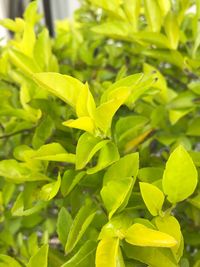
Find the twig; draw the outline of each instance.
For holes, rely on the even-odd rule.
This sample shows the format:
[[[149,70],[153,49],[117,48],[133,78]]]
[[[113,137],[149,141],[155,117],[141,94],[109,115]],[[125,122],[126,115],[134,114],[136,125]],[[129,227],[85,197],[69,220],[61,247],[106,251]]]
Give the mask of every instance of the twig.
[[[32,128],[20,130],[13,133],[7,134],[0,136],[0,139],[3,139],[11,137],[19,134],[27,131],[29,132],[34,129],[36,128],[34,127],[32,127]]]

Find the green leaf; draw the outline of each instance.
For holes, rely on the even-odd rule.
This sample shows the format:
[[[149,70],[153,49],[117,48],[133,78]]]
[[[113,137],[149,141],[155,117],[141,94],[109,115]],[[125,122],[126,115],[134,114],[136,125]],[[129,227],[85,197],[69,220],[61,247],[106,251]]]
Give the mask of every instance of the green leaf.
[[[136,178],[139,168],[139,154],[137,153],[131,153],[121,158],[109,167],[106,172],[103,179],[103,184],[106,185],[109,181],[116,180],[121,180],[127,177],[132,177]]]
[[[59,212],[56,226],[58,237],[64,248],[66,243],[68,236],[69,232],[73,221],[71,216],[69,212],[63,207],[62,207]]]
[[[192,136],[200,136],[200,117],[195,117],[197,118],[192,119],[188,126],[187,133],[187,135]]]
[[[58,181],[52,182],[47,184],[42,187],[39,193],[39,198],[42,200],[48,201],[54,198],[57,194],[60,188],[61,182],[61,178],[59,173],[57,180]]]
[[[61,186],[61,190],[62,194],[64,197],[68,195],[81,180],[82,179],[83,179],[86,173],[84,171],[80,172],[76,172],[75,170],[66,170],[64,174],[62,180]]]
[[[146,63],[144,63],[143,66],[144,73],[149,74],[149,75],[153,73],[155,73],[155,74],[157,78],[157,82],[152,85],[152,87],[156,88],[160,90],[160,95],[162,99],[165,102],[163,103],[167,102],[168,98],[168,90],[166,81],[163,75],[154,67]]]
[[[140,182],[140,188],[141,194],[146,206],[151,214],[154,216],[156,216],[160,214],[162,210],[162,208],[164,201],[164,195],[162,191],[155,186],[151,184],[142,182]]]
[[[88,227],[94,218],[96,212],[90,201],[83,206],[82,206],[78,212],[72,224],[68,237],[65,247],[65,252],[68,253],[72,251],[78,242],[81,238]]]
[[[23,192],[21,192],[18,196],[12,207],[11,212],[13,216],[17,216],[21,217],[22,216],[29,216],[35,213],[36,213],[45,207],[45,205],[46,205],[44,201],[37,201],[36,203],[32,204],[31,202],[32,206],[27,208],[27,201],[30,202],[31,196],[29,199],[27,198],[25,193]],[[35,199],[33,200],[35,200],[34,202],[37,200]]]
[[[34,2],[29,3],[23,15],[24,18],[26,22],[31,23],[29,24],[35,25],[41,17],[38,13],[38,2],[36,1],[32,1]]]
[[[124,7],[125,12],[127,17],[133,28],[134,33],[135,32],[138,31],[138,27],[139,21],[138,19],[140,14],[140,10],[141,0],[134,0],[136,1],[129,0],[125,0],[123,5]]]
[[[35,44],[34,51],[34,58],[36,58],[37,63],[43,71],[50,71],[50,67],[49,69],[51,57],[52,56],[51,51],[51,41],[49,37],[49,33],[47,29],[43,29],[39,34]]]
[[[119,118],[119,119],[116,124],[115,129],[115,134],[120,147],[122,146],[122,147],[129,141],[133,139],[133,137],[137,137],[140,130],[141,130],[147,125],[148,121],[148,120],[146,117],[137,115],[130,115],[128,116]]]
[[[177,49],[177,48],[179,41],[179,27],[177,19],[177,15],[173,12],[169,12],[165,18],[164,25],[165,31],[168,38],[170,42],[172,50],[173,49]]]
[[[159,32],[161,27],[162,19],[161,15],[161,11],[157,1],[155,0],[145,0],[144,3],[145,10],[145,14],[148,24],[150,31],[155,32]]]
[[[87,83],[84,86],[83,90],[81,90],[77,99],[76,106],[76,113],[78,117],[84,117],[88,116],[92,118],[94,117],[94,115],[96,107],[94,99],[89,89],[89,87]]]
[[[110,219],[108,223],[105,224],[102,228],[98,238],[99,239],[111,238],[116,237],[120,239],[123,239],[125,235],[126,230],[131,226],[133,221],[131,217],[130,216],[125,214],[126,213],[122,213],[120,214],[115,216]]]
[[[96,110],[95,113],[95,122],[98,127],[106,134],[108,134],[108,130],[110,129],[112,121],[112,119],[114,115],[121,105],[125,103],[126,100],[130,94],[130,89],[126,87],[124,88],[120,88],[120,94],[119,96],[114,98],[107,102],[102,103]]]
[[[33,171],[28,168],[25,163],[20,163],[15,160],[11,159],[10,160],[6,160],[0,161],[0,176],[4,177],[7,179],[16,183],[22,183],[28,181],[36,181],[49,180],[49,178],[43,174],[36,171]]]
[[[105,168],[115,162],[119,159],[119,153],[117,147],[113,142],[110,142],[106,144],[101,148],[99,155],[96,166],[93,167],[88,169],[87,172],[87,174],[92,174],[97,172]]]
[[[189,113],[193,111],[193,108],[187,108],[189,109],[175,110],[169,110],[169,118],[172,125],[176,124],[180,119]]]
[[[141,31],[139,32],[133,36],[133,40],[139,43],[144,46],[147,44],[153,44],[159,48],[170,48],[170,43],[167,37],[163,34],[158,32],[146,31]]]
[[[176,203],[181,201],[189,197],[194,191],[196,187],[198,178],[197,171],[193,162],[190,156],[184,148],[180,145],[173,151],[168,160],[166,164],[166,167],[163,176],[163,181],[162,181],[164,193],[168,196],[168,200],[172,203]]]
[[[145,74],[139,73],[131,75],[130,75],[117,81],[109,86],[103,93],[101,97],[101,103],[107,102],[108,101],[113,99],[111,98],[120,97],[120,95],[121,91],[126,90],[124,91],[128,90],[125,88],[129,88],[133,90],[139,83],[142,79],[144,75]]]
[[[124,19],[124,14],[120,7],[120,1],[118,0],[114,0],[107,2],[109,1],[103,0],[90,0],[91,3],[99,7],[100,7],[110,14],[112,16],[117,17],[122,19],[123,17]]]
[[[104,185],[101,191],[101,196],[103,200],[104,204],[106,208],[109,213],[109,220],[117,210],[123,205],[127,205],[128,199],[126,198],[129,198],[135,181],[135,179],[131,178],[125,178],[121,180],[113,180],[109,181],[105,186]]]
[[[158,167],[147,167],[145,168],[141,168],[138,173],[138,177],[140,181],[148,183],[156,182],[154,181],[162,179],[164,168]]]
[[[20,42],[16,42],[14,41],[13,43],[16,47],[18,49],[25,55],[31,58],[32,58],[33,54],[33,50],[35,45],[36,38],[33,26],[27,23],[25,23],[24,28],[23,36]]]
[[[170,10],[171,8],[171,1],[169,0],[159,0],[158,3],[160,7],[161,11],[164,17]]]
[[[13,49],[14,50],[9,50],[9,57],[12,63],[27,75],[30,76],[35,72],[39,72],[40,70],[39,66],[37,64],[33,59],[18,51]]]
[[[33,136],[32,143],[33,147],[36,149],[37,149],[41,146],[45,144],[45,143],[52,134],[54,129],[54,123],[50,116],[46,116],[48,117],[43,118],[38,126],[35,131]]]
[[[94,137],[94,136],[88,133],[83,133],[85,134],[82,134],[78,141],[78,143],[76,149],[76,169],[78,170],[84,168],[94,155],[94,154],[105,146],[109,141],[110,140],[102,140],[98,137]]]
[[[75,155],[67,152],[59,143],[51,143],[42,146],[38,149],[32,157],[33,159],[49,161],[56,161],[74,163],[75,161]]]
[[[21,265],[13,258],[7,255],[1,254],[0,255],[0,266],[3,267],[21,267]]]
[[[19,18],[15,18],[15,20],[9,19],[10,18],[5,18],[1,20],[0,21],[0,25],[13,32],[15,32],[22,33],[24,28],[24,23],[23,19]]]
[[[44,245],[38,250],[36,254],[31,257],[27,265],[27,267],[33,267],[37,266],[44,267],[48,267],[48,252],[49,246],[46,244]]]
[[[177,245],[177,240],[173,237],[165,233],[151,229],[139,223],[135,223],[129,228],[128,229],[125,235],[125,240],[129,243],[135,246],[150,247],[172,247],[176,245]]]
[[[177,267],[178,265],[172,254],[170,250],[165,248],[160,248],[142,247],[138,247],[127,244],[125,244],[124,249],[125,253],[129,259],[135,259],[149,266],[161,267],[159,266],[166,267]]]
[[[187,201],[195,207],[199,209],[200,209],[200,194],[198,194],[198,195],[194,197],[187,200]]]
[[[37,73],[33,74],[34,81],[35,80],[38,84],[38,85],[45,89],[49,92],[56,96],[71,106],[75,108],[79,95],[83,89],[84,91],[86,87],[82,82],[79,81],[79,80],[67,75],[63,75],[58,73],[50,72],[46,73]]]
[[[117,238],[105,238],[100,241],[97,248],[96,255],[95,266],[98,267],[105,267],[103,266],[115,267],[119,266],[120,267],[124,265],[118,265],[118,259],[117,261],[119,250],[119,239]]]
[[[181,251],[181,255],[178,255],[179,251],[179,248],[181,244],[182,239],[182,235],[179,223],[174,216],[165,216],[163,217],[159,217],[155,218],[155,223],[158,230],[168,234],[174,237],[177,241],[177,245],[172,248],[171,249],[174,254],[177,258],[178,262],[179,261],[181,256],[182,256],[183,250]]]
[[[111,21],[113,22],[106,22],[96,26],[92,27],[92,31],[95,33],[101,34],[107,36],[118,39],[119,38],[123,40],[131,40],[131,37],[132,29],[128,23],[122,21],[116,20]]]
[[[93,267],[94,265],[95,258],[96,242],[89,240],[84,244],[83,244],[76,254],[71,258],[64,264],[60,267]]]
[[[95,124],[93,120],[89,117],[84,116],[86,117],[81,117],[75,120],[72,120],[72,119],[62,123],[65,126],[72,128],[74,128],[86,131],[87,132],[93,134],[95,133]]]

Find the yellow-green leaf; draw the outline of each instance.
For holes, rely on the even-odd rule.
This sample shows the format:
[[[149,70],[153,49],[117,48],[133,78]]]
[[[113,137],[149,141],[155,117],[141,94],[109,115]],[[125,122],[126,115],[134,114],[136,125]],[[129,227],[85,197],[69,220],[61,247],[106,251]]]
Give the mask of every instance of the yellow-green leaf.
[[[119,239],[117,238],[105,238],[100,241],[97,248],[96,255],[95,266],[98,267],[103,267],[107,266],[112,267],[120,267],[123,265],[118,265],[117,263],[117,259],[119,251]]]
[[[59,173],[57,180],[58,181],[52,182],[47,184],[42,187],[39,194],[39,198],[43,200],[48,201],[55,197],[59,190],[61,183],[61,178]]]
[[[155,218],[155,223],[158,230],[168,234],[174,237],[177,241],[177,245],[171,248],[172,251],[175,256],[178,257],[178,261],[180,258],[181,255],[182,257],[182,252],[184,251],[179,251],[179,248],[181,244],[182,240],[182,235],[179,222],[178,222],[176,218],[172,216],[167,215],[163,217],[159,217]],[[177,254],[180,253],[180,255]]]
[[[103,146],[100,151],[96,166],[93,167],[88,169],[87,172],[87,174],[92,174],[97,172],[105,168],[115,162],[119,159],[119,153],[116,145],[112,142],[109,142]]]
[[[65,102],[71,106],[75,108],[78,97],[82,90],[84,90],[85,86],[84,84],[77,79],[70,76],[52,72],[48,72],[46,73],[35,73],[33,76],[34,79],[40,86],[64,101]]]
[[[142,197],[149,211],[153,216],[157,216],[161,212],[164,201],[164,195],[162,191],[160,189],[153,185],[148,183],[140,182],[140,189]]]
[[[158,3],[160,7],[163,17],[164,16],[168,13],[171,8],[171,1],[169,0],[159,0]]]
[[[163,175],[163,179],[162,181],[164,193],[168,196],[168,200],[172,203],[176,203],[185,199],[189,197],[194,191],[196,187],[198,179],[197,171],[192,159],[188,153],[183,146],[180,145],[172,152],[166,164],[166,167]]]
[[[109,213],[109,220],[117,210],[123,205],[123,207],[127,204],[128,200],[129,197],[133,187],[135,180],[136,179],[130,178],[124,178],[126,179],[118,180],[112,180],[107,183],[102,189],[101,192],[101,196],[103,200],[104,204],[106,208]]]
[[[144,0],[145,14],[148,24],[150,31],[155,32],[159,32],[161,27],[162,20],[161,11],[157,1],[155,0]]]
[[[95,125],[93,120],[89,117],[84,116],[86,117],[81,117],[75,120],[72,120],[72,119],[62,123],[65,126],[72,128],[80,129],[90,133],[93,134],[94,134],[95,130]]]
[[[177,240],[173,237],[165,233],[151,229],[139,223],[135,223],[128,229],[125,235],[125,240],[129,243],[136,246],[149,247],[172,247],[176,245],[177,245]]]
[[[97,137],[95,137],[92,135],[88,133],[83,133],[85,134],[82,134],[78,141],[78,143],[76,149],[76,170],[84,168],[94,155],[94,154],[105,146],[109,141],[110,140],[101,140],[101,138]]]
[[[111,100],[107,102],[103,103],[98,107],[97,108],[95,112],[95,121],[97,126],[106,134],[107,134],[109,129],[110,129],[112,121],[112,119],[114,115],[121,105],[124,104],[124,103],[130,94],[130,89],[128,88],[124,88],[127,90],[123,90],[123,88],[119,88],[121,89],[121,93],[120,96],[116,97]]]
[[[90,224],[94,218],[96,211],[94,208],[94,207],[90,201],[83,206],[82,206],[78,212],[72,224],[68,237],[65,247],[65,252],[67,253],[71,252],[78,242],[83,235]]]
[[[177,49],[177,48],[179,41],[179,27],[176,14],[173,12],[169,12],[166,17],[164,22],[164,26],[166,34],[170,42],[172,50],[173,49]]]
[[[133,31],[138,31],[138,24],[139,20],[138,19],[140,14],[140,10],[141,0],[133,0],[135,1],[129,0],[125,0],[124,3],[124,9],[127,17],[133,28]]]
[[[48,267],[48,252],[49,246],[46,244],[42,246],[30,259],[27,265],[27,267],[33,267],[37,266],[44,267]]]

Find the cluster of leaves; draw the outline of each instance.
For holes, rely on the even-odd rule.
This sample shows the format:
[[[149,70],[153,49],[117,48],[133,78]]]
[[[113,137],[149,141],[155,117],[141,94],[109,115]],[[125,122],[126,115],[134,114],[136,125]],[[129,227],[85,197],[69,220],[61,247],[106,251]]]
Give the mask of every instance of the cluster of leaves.
[[[200,64],[200,0],[109,0],[86,0],[81,2],[81,8],[76,12],[74,21],[57,21],[56,26],[56,37],[50,38],[47,29],[40,24],[41,15],[37,11],[37,2],[31,2],[24,14],[23,18],[7,19],[0,22],[5,27],[13,33],[13,37],[0,51],[0,188],[0,266],[5,267],[48,267],[90,267],[129,267],[133,266],[174,267],[200,266],[200,195],[198,185],[198,175],[200,164],[200,148],[199,144],[200,128],[199,102],[200,90],[199,70]]]

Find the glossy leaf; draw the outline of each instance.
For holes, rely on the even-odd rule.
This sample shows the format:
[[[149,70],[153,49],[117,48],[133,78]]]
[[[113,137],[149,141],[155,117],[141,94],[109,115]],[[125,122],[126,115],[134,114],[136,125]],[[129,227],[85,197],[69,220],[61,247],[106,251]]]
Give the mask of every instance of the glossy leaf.
[[[73,221],[71,216],[69,212],[63,207],[62,207],[59,212],[57,222],[56,228],[57,226],[57,231],[58,237],[63,246],[64,248],[68,237],[69,232]]]
[[[44,245],[38,250],[36,254],[31,257],[27,265],[27,267],[33,267],[39,265],[37,266],[46,267],[48,266],[48,252],[49,246],[46,244]]]
[[[153,216],[157,216],[161,212],[164,201],[164,195],[162,191],[155,186],[151,184],[142,182],[140,182],[140,188],[142,197],[149,211]]]
[[[180,255],[178,255],[179,250],[182,240],[182,235],[179,223],[176,219],[175,217],[171,216],[167,216],[163,217],[159,217],[155,218],[155,223],[159,231],[165,232],[166,233],[172,236],[177,240],[177,244],[175,247],[171,248],[172,252],[177,256],[177,260],[179,260],[182,255],[183,251],[180,252]]]
[[[12,160],[4,160],[0,162],[0,176],[2,176],[9,180],[14,182],[17,183],[22,183],[26,181],[32,181],[49,180],[49,178],[43,174],[36,171],[33,171],[29,169],[26,165],[27,164],[16,162],[18,161],[14,160],[10,159]]]
[[[88,240],[80,249],[75,255],[64,264],[60,267],[76,267],[74,266],[81,267],[92,267],[94,263],[95,254],[96,248],[96,242]]]
[[[61,178],[59,173],[57,180],[58,181],[52,182],[47,184],[42,187],[39,194],[39,198],[42,200],[48,201],[55,197],[57,194],[60,188],[61,182]]]
[[[119,154],[118,150],[116,146],[113,142],[110,142],[104,145],[100,151],[99,156],[97,161],[97,165],[87,170],[87,174],[92,174],[97,172],[105,168],[115,162],[119,159]]]
[[[76,169],[81,169],[85,167],[86,165],[91,159],[95,154],[97,152],[109,142],[109,140],[102,140],[98,137],[95,137],[88,133],[85,133],[79,138],[76,150]]]
[[[67,253],[71,252],[78,242],[90,224],[94,218],[94,217],[96,213],[95,209],[93,208],[91,203],[88,203],[81,207],[81,208],[77,214],[72,224],[65,247],[65,252]]]
[[[77,172],[73,170],[67,170],[64,174],[62,178],[61,189],[61,191],[63,195],[64,196],[68,195],[81,180],[82,179],[84,178],[85,174],[85,172],[84,171],[80,172]]]
[[[124,266],[122,265],[118,265],[117,258],[118,258],[119,248],[119,239],[117,238],[106,238],[104,239],[103,239],[99,242],[96,253],[96,259],[95,263],[97,267],[102,267],[109,264],[110,267]]]
[[[54,72],[50,73],[38,73],[33,75],[34,80],[43,88],[49,92],[56,96],[68,104],[73,107],[75,108],[78,97],[81,92],[81,91],[85,89],[85,85],[79,81],[79,80],[67,75],[63,75],[58,73],[52,73]]]
[[[164,26],[166,34],[170,42],[171,46],[172,49],[176,49],[178,45],[179,39],[179,27],[176,14],[171,12],[169,12],[166,17],[164,22]]]
[[[178,265],[172,254],[170,250],[165,248],[158,248],[144,247],[140,247],[134,246],[127,244],[125,244],[125,249],[126,255],[130,258],[135,259],[145,264],[147,264],[151,266],[156,266],[156,267],[161,265],[164,267],[177,267]]]
[[[136,246],[147,247],[172,247],[176,245],[177,243],[176,239],[170,235],[162,232],[151,229],[139,223],[135,223],[137,224],[133,224],[130,228],[129,227],[125,235],[125,240],[129,243]]]
[[[130,93],[130,89],[128,87],[125,91],[121,90],[121,92],[120,97],[117,97],[107,102],[103,103],[96,109],[95,116],[96,125],[106,134],[111,126],[113,116],[122,104],[124,104]]]
[[[131,153],[121,158],[109,167],[106,172],[103,179],[104,184],[105,186],[108,182],[114,180],[112,181],[123,180],[124,178],[125,177],[129,177],[134,176],[132,177],[136,178],[138,172],[139,166],[139,157],[138,153]]]
[[[39,148],[34,155],[33,158],[39,160],[53,161],[57,161],[73,163],[75,162],[75,155],[67,152],[59,143],[52,143],[50,144],[44,145]]]
[[[166,164],[166,167],[163,176],[163,187],[164,193],[168,196],[168,200],[172,203],[175,203],[183,200],[190,196],[194,191],[196,187],[197,183],[197,171],[193,162],[191,158],[187,152],[182,146],[178,146],[172,153],[169,158]]]
[[[31,58],[16,50],[10,50],[9,53],[9,57],[13,64],[17,67],[22,71],[26,73],[28,76],[32,75],[32,73],[41,71],[40,70],[40,69],[36,62]]]
[[[112,180],[107,183],[102,189],[101,192],[101,196],[103,200],[104,204],[106,208],[109,213],[109,218],[111,218],[116,211],[125,203],[127,204],[127,197],[130,196],[135,180],[131,178],[125,178],[121,180]]]
[[[76,128],[82,130],[83,130],[92,134],[94,134],[95,130],[95,125],[93,120],[89,117],[88,117],[84,116],[86,117],[81,117],[75,120],[69,120],[65,122],[63,122],[63,125],[71,128]]]
[[[0,266],[3,267],[21,267],[21,265],[13,258],[7,255],[1,254],[0,255]]]
[[[147,18],[149,29],[150,27],[150,31],[155,32],[159,32],[161,27],[161,22],[162,20],[161,15],[160,8],[156,0],[145,0],[144,2],[145,10],[146,20]]]

